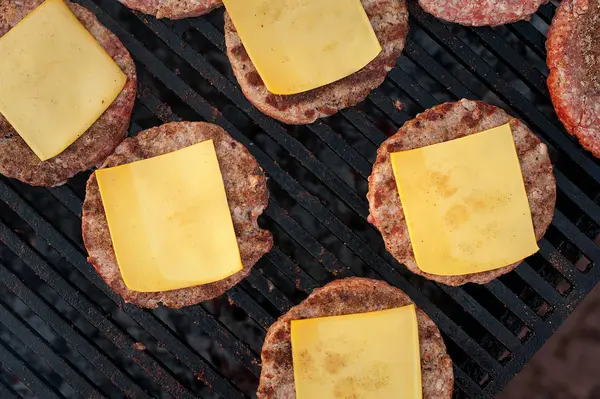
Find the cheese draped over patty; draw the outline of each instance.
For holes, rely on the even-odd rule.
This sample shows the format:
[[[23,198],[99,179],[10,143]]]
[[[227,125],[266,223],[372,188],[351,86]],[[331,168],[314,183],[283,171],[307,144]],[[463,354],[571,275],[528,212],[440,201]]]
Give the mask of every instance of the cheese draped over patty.
[[[125,85],[127,77],[111,57],[71,11],[62,0],[46,0],[0,39],[0,112],[42,162],[59,155],[84,133],[98,119],[117,97]]]
[[[346,77],[358,71],[375,59],[382,49],[377,37],[360,0],[224,0],[225,6],[248,54],[269,91],[274,94],[287,95],[295,94],[318,88]]]
[[[167,154],[131,163],[95,171],[116,257],[125,284],[131,291],[148,292],[167,291],[210,283],[227,278],[242,269],[242,262],[224,185],[213,141],[209,140]]]
[[[388,398],[421,399],[422,393],[420,359],[420,349],[416,311],[414,305],[366,313],[315,318],[291,321],[291,339],[295,386],[297,399],[327,399],[350,398],[373,399]]]
[[[408,228],[411,243],[417,265],[423,272],[444,276],[454,276],[489,271],[513,264],[538,251],[528,199],[510,125],[506,124],[501,126],[454,140],[420,148],[391,154],[391,162]]]

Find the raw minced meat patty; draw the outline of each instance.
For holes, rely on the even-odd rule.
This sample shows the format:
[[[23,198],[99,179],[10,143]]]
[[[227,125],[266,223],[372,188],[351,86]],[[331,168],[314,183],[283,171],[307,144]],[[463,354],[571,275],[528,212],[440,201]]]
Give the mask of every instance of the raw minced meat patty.
[[[600,0],[563,0],[557,10],[549,31],[547,43],[547,62],[550,71],[548,83],[550,93],[556,111],[567,131],[578,138],[582,146],[591,152],[595,157],[600,157]]]
[[[425,11],[441,19],[448,21],[470,26],[496,26],[515,22],[526,19],[536,12],[539,7],[549,0],[419,0],[419,3]]]

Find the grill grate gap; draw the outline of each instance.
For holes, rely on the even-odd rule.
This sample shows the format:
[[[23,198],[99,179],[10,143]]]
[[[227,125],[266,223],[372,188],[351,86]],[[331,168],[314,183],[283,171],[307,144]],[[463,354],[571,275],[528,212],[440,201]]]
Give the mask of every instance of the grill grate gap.
[[[120,351],[92,326],[79,317],[78,312],[63,300],[47,285],[42,281],[26,266],[22,263],[18,257],[11,252],[2,244],[0,244],[0,268],[3,264],[12,273],[16,274],[20,280],[26,282],[25,286],[37,294],[44,303],[52,307],[54,312],[59,318],[72,326],[78,334],[82,336],[110,358],[117,368],[124,371],[128,376],[138,384],[137,391],[140,396],[144,397],[143,391],[148,391],[157,393],[161,392],[160,388],[149,381],[143,379],[137,380],[142,374],[137,366],[129,361],[126,361]],[[132,392],[135,392],[133,386],[131,386]]]
[[[581,208],[567,197],[564,193],[559,190],[557,193],[557,206],[565,216],[577,226],[589,238],[593,240],[600,232],[600,225],[595,222],[589,217],[582,212]]]
[[[453,393],[453,399],[468,399],[469,397],[468,395],[458,388],[455,388],[454,392]]]
[[[498,360],[500,363],[500,364],[504,365],[511,361],[514,357],[513,353],[507,350],[506,350],[499,356]]]
[[[538,253],[528,258],[528,263],[534,271],[535,271],[555,289],[563,296],[567,296],[573,287],[572,283],[570,282],[547,262]]]
[[[60,312],[57,313],[48,306],[45,301],[38,296],[46,287],[39,283],[35,288],[37,295],[25,287],[21,281],[0,262],[0,274],[6,288],[21,298],[26,305],[32,309],[36,309],[38,316],[63,338],[75,349],[88,360],[93,359],[94,365],[106,375],[113,383],[124,391],[144,397],[143,393],[139,389],[134,383],[117,368],[98,352],[96,348],[89,343],[71,326],[69,321],[63,320]],[[0,246],[0,255],[8,256],[8,251],[4,251]],[[36,279],[29,279],[28,284],[36,284]],[[20,262],[13,262],[16,266],[20,266]]]
[[[544,320],[549,317],[552,311],[552,307],[520,277],[513,273],[499,277],[499,280],[504,284],[524,302],[527,306],[533,310]]]
[[[277,309],[276,305],[272,304],[272,300],[270,295],[264,295],[260,292],[253,286],[254,276],[250,275],[248,278],[240,283],[240,287],[244,289],[258,304],[270,314],[273,318],[277,318],[282,311]],[[267,293],[276,291],[280,291],[273,285],[273,283],[269,281],[272,285],[265,287]],[[286,310],[282,309],[284,314]],[[262,346],[262,342],[259,347]]]
[[[46,364],[42,363],[37,355],[27,348],[5,327],[0,324],[0,339],[3,347],[0,351],[7,350],[18,362],[22,362],[29,371],[37,376],[41,380],[42,384],[50,388],[56,394],[68,397],[75,394],[75,390],[68,384],[50,367]]]
[[[30,398],[34,397],[33,393],[10,371],[0,362],[0,394],[4,399],[4,397],[12,399],[21,398]]]
[[[305,270],[307,274],[317,281],[321,284],[331,281],[335,278],[332,273],[328,272],[325,268],[321,266],[315,258],[305,249],[298,245],[297,238],[294,238],[286,233],[286,227],[272,222],[269,228],[272,231],[276,232],[279,238],[277,243],[280,250],[292,259],[294,259],[297,263],[302,265],[301,269]]]
[[[0,392],[2,392],[2,388],[8,387],[7,391],[16,397],[28,399],[32,398],[36,398],[39,396],[32,390],[33,388],[28,384],[27,385],[22,382],[23,377],[17,376],[16,373],[9,369],[10,366],[6,366],[2,363],[8,362],[9,358],[5,360],[0,362]]]
[[[37,348],[36,353],[45,357],[47,361],[52,361],[53,365],[61,366],[60,361],[64,362],[65,375],[65,379],[69,379],[72,386],[77,387],[79,392],[95,398],[92,389],[100,390],[106,396],[115,396],[119,391],[106,377],[97,370],[95,366],[83,357],[70,345],[66,342],[62,336],[52,329],[14,294],[5,289],[0,291],[0,296],[4,304],[8,304],[12,317],[3,316],[3,324],[8,320],[14,320],[11,325],[20,324],[18,334],[19,338],[27,340],[31,348]],[[14,331],[18,329],[10,328]],[[52,359],[59,358],[59,360]]]
[[[269,256],[268,261],[264,262],[257,266],[264,274],[269,275],[269,278],[278,289],[291,301],[293,305],[297,305],[307,297],[307,296],[303,289],[299,284],[298,278],[290,278],[275,266],[275,265]]]
[[[255,378],[252,373],[233,355],[220,346],[218,342],[211,338],[202,328],[198,328],[199,323],[191,321],[187,315],[179,311],[160,308],[157,312],[159,319],[176,332],[181,341],[213,366],[246,395],[251,396],[254,389],[247,383]],[[207,386],[207,392],[211,390],[209,382],[204,380],[202,373],[192,370],[191,376],[185,375],[186,381],[191,377],[195,383],[204,382]],[[240,316],[237,311],[233,317],[234,310],[227,313],[221,319],[237,318],[231,323],[244,323],[246,319],[245,315]],[[151,341],[153,346],[147,349],[168,353],[164,343]],[[219,297],[220,305],[213,305],[212,302],[205,306],[217,313],[224,307],[222,303],[227,300]]]
[[[575,264],[575,265],[579,271],[583,272],[581,273],[586,273],[594,266],[590,259],[586,257],[582,254],[580,258]]]
[[[551,225],[548,230],[544,238],[554,245],[557,249],[567,260],[573,264],[576,264],[578,260],[584,256],[583,252],[562,233],[555,228]]]
[[[526,29],[532,26],[528,24],[519,22],[515,24],[491,28],[494,34],[500,38],[509,45],[510,49],[515,52],[518,57],[522,57],[529,65],[535,68],[535,72],[542,74],[547,77],[548,69],[546,65],[545,38],[540,32],[533,29]],[[488,43],[496,39],[490,35],[485,37],[481,36],[484,43]],[[527,30],[527,36],[532,38],[528,40],[524,40],[523,27]],[[480,31],[488,31],[488,28],[472,29],[477,33]],[[501,57],[503,54],[496,54]]]
[[[28,186],[24,184],[12,181],[4,180],[7,184],[11,185],[14,190],[36,209],[41,209],[46,210],[43,214],[44,218],[49,222],[81,252],[85,253],[81,230],[81,220],[62,204],[58,199],[45,189]],[[25,225],[25,220],[23,228],[29,228],[29,234],[36,235],[32,229]]]
[[[163,121],[157,117],[149,110],[144,105],[140,100],[143,96],[143,90],[141,80],[138,83],[138,88],[141,92],[138,93],[137,96],[133,111],[133,115],[135,115],[135,122],[141,131],[142,130],[150,128],[154,126],[160,125]],[[138,78],[141,78],[139,70],[138,72]]]
[[[499,359],[502,353],[508,349],[500,341],[481,326],[480,322],[464,311],[460,305],[450,296],[436,285],[428,281],[424,281],[425,289],[431,302],[435,305],[447,315],[470,336],[476,341],[495,359]]]
[[[502,303],[492,295],[483,287],[478,285],[470,284],[461,288],[464,290],[483,306],[497,319],[501,321],[503,325],[507,327],[516,337],[520,331],[524,328],[524,323]]]
[[[466,375],[480,387],[479,382],[483,380],[488,374],[475,363],[465,352],[444,334],[442,332],[442,336],[447,347],[448,352],[454,364]]]
[[[528,342],[532,337],[534,334],[534,332],[530,329],[527,327],[523,327],[521,331],[518,335],[518,337],[524,344]]]

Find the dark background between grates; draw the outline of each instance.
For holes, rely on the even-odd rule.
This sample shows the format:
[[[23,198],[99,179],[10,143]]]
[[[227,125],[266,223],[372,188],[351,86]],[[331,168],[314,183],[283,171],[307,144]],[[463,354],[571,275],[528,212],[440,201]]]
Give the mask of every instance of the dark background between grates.
[[[554,113],[547,94],[544,39],[556,5],[544,5],[531,21],[495,28],[472,29],[439,22],[410,2],[411,30],[406,49],[385,82],[361,105],[309,126],[291,127],[275,122],[252,107],[238,89],[224,52],[222,10],[205,17],[174,22],[133,13],[114,0],[79,0],[122,40],[137,62],[139,89],[130,134],[172,120],[205,120],[217,123],[250,149],[270,178],[271,203],[260,223],[274,232],[276,248],[259,262],[250,277],[221,297],[187,309],[145,311],[123,303],[88,266],[80,232],[81,205],[89,172],[76,177],[65,186],[52,189],[34,188],[0,177],[0,397],[114,397],[237,398],[254,397],[260,371],[260,350],[267,327],[291,306],[300,302],[311,290],[336,278],[358,275],[383,279],[404,290],[439,325],[454,363],[456,383],[455,398],[483,398],[493,396],[514,376],[599,280],[600,165],[565,133]],[[464,97],[488,101],[523,119],[550,147],[558,185],[556,217],[540,245],[541,250],[515,271],[485,286],[443,287],[410,274],[385,252],[380,235],[367,222],[367,180],[379,144],[403,123],[430,106]],[[394,106],[397,100],[403,104],[403,111]]]

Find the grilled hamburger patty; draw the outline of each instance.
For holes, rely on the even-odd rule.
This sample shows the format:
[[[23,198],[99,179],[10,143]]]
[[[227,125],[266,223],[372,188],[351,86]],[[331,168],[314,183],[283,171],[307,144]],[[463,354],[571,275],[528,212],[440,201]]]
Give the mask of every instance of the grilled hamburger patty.
[[[542,4],[544,4],[549,0],[436,0],[419,0],[420,6],[427,12],[441,19],[469,26],[496,26],[511,23],[530,18]]]
[[[119,143],[126,137],[136,93],[136,76],[135,65],[128,52],[116,36],[99,23],[91,12],[79,5],[65,1],[80,21],[91,33],[126,74],[128,79],[122,91],[112,104],[84,134],[59,155],[44,162],[39,159],[3,116],[0,113],[0,173],[37,186],[56,186],[64,183],[71,177],[78,173],[100,164],[111,154]],[[0,0],[0,36],[4,35],[21,20],[43,2],[43,0]]]
[[[458,102],[442,104],[427,110],[406,123],[396,134],[385,141],[381,146],[369,180],[369,191],[367,195],[370,212],[369,220],[382,234],[387,250],[400,262],[405,264],[408,269],[429,279],[445,284],[455,286],[471,282],[483,284],[514,269],[520,262],[496,270],[459,276],[439,276],[422,272],[417,266],[412,249],[408,230],[390,161],[390,153],[412,149],[447,141],[483,131],[509,122],[511,127],[520,163],[533,221],[534,229],[537,240],[541,239],[552,220],[556,197],[556,185],[547,148],[523,122],[509,115],[501,109],[481,101],[472,101],[463,99]]]
[[[268,330],[262,350],[262,369],[257,396],[261,399],[296,399],[291,344],[291,320],[371,312],[409,305],[413,301],[403,292],[382,281],[362,278],[348,278],[334,281],[321,288],[317,289],[299,305],[292,308],[275,322]],[[421,362],[423,399],[448,399],[452,397],[454,379],[451,359],[447,356],[446,348],[436,325],[423,311],[417,308],[417,315]]]
[[[181,19],[189,17],[195,17],[203,15],[222,5],[222,0],[118,0],[123,4],[132,9],[156,16],[158,18]]]
[[[371,90],[381,85],[387,74],[394,66],[404,47],[408,29],[408,12],[404,0],[361,0],[383,50],[373,61],[355,74],[325,86],[299,94],[282,96],[273,94],[268,91],[256,69],[251,61],[229,16],[225,12],[225,36],[227,51],[234,73],[243,92],[250,102],[264,113],[287,124],[309,124],[320,118],[332,115],[340,110],[354,105],[365,99]]]
[[[195,304],[219,296],[246,277],[255,263],[271,249],[273,243],[271,234],[258,226],[257,219],[268,205],[268,193],[265,175],[256,161],[244,146],[230,137],[223,129],[213,124],[203,123],[180,122],[170,123],[141,132],[138,136],[126,139],[104,163],[102,167],[112,167],[168,153],[211,139],[214,143],[224,183],[243,266],[242,270],[223,280],[208,284],[165,292],[147,293],[131,291],[124,284],[116,258],[95,173],[88,179],[85,201],[83,205],[82,228],[84,243],[89,255],[88,260],[111,288],[128,302],[133,303],[140,307],[155,308],[161,303],[169,307],[178,308]]]
[[[600,157],[600,0],[563,0],[557,10],[548,33],[547,48],[547,62],[550,71],[548,85],[554,107],[560,119],[569,133],[577,137],[583,147],[592,152],[593,156]]]

